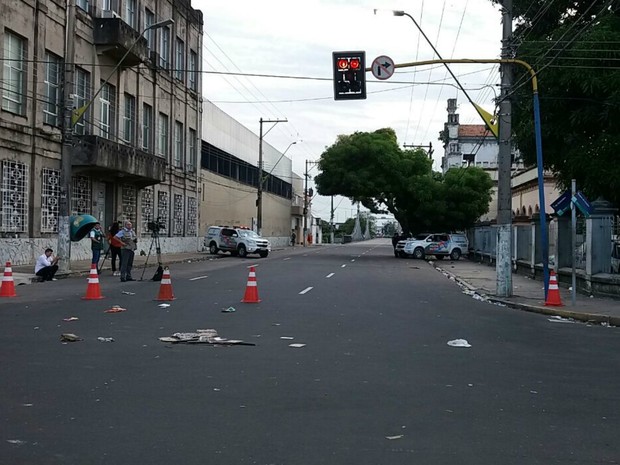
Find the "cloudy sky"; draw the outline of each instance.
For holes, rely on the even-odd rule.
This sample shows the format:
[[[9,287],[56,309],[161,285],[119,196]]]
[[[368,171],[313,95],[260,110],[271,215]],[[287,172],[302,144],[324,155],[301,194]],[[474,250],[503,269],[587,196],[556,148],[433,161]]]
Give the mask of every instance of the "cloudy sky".
[[[204,17],[203,74],[203,95],[232,117],[258,135],[260,119],[288,119],[287,123],[278,123],[264,139],[282,152],[294,141],[299,141],[287,151],[296,173],[303,174],[306,160],[316,161],[327,147],[334,143],[338,135],[389,127],[396,131],[400,144],[428,145],[431,141],[434,149],[434,169],[439,170],[443,150],[437,136],[447,118],[447,98],[458,98],[461,124],[480,124],[475,113],[442,65],[401,68],[387,81],[378,81],[367,72],[367,100],[334,101],[331,63],[332,51],[364,50],[368,67],[377,56],[388,55],[396,64],[437,58],[410,18],[373,14],[374,9],[405,11],[414,17],[443,58],[498,58],[500,53],[501,13],[489,0],[420,0],[404,2],[385,0],[307,0],[303,2],[278,0],[252,0],[218,1],[192,0],[192,7],[202,10]],[[449,65],[475,102],[492,111],[499,80],[498,66],[488,65]],[[335,198],[335,221],[343,221],[354,213],[347,199]],[[313,204],[313,213],[329,220],[330,201],[318,198]],[[316,167],[309,174],[316,174]]]

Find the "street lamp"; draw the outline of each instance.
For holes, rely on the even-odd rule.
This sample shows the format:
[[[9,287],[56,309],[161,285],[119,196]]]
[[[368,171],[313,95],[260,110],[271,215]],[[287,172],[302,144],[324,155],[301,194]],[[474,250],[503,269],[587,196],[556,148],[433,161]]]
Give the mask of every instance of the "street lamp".
[[[291,147],[293,145],[297,144],[298,141],[294,141],[293,143],[292,141],[281,155],[277,161],[271,169],[267,176],[265,176],[265,180],[269,175],[271,175],[278,164],[285,155],[287,152]],[[302,142],[304,141],[300,141],[298,142]]]
[[[67,10],[67,33],[65,37],[65,53],[63,97],[64,102],[63,125],[61,153],[60,193],[58,217],[58,254],[62,259],[59,263],[60,272],[69,272],[71,256],[70,224],[70,213],[72,170],[71,154],[73,147],[74,128],[104,88],[122,65],[125,60],[147,31],[168,26],[175,22],[170,18],[147,26],[133,42],[118,62],[110,74],[100,86],[96,92],[84,106],[78,109],[73,109],[72,89],[75,65],[73,61],[75,53],[74,40],[72,35],[75,28],[75,0],[69,0]]]

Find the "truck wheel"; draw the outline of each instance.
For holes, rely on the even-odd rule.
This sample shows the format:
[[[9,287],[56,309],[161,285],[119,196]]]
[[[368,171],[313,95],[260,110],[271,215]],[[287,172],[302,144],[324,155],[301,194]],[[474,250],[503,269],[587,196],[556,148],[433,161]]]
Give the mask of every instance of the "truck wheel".
[[[216,244],[215,242],[211,242],[209,246],[209,250],[210,254],[216,254],[218,253],[218,249]]]
[[[413,257],[417,259],[424,259],[425,253],[424,254],[424,249],[420,247],[418,247],[414,250],[413,255]]]
[[[268,255],[268,251],[262,251],[260,252],[259,253],[260,257],[262,258],[266,258]]]
[[[459,260],[461,253],[460,249],[454,249],[450,254],[450,258],[455,261]]]
[[[248,257],[247,256],[247,252],[246,248],[242,243],[238,248],[238,255],[242,258]]]

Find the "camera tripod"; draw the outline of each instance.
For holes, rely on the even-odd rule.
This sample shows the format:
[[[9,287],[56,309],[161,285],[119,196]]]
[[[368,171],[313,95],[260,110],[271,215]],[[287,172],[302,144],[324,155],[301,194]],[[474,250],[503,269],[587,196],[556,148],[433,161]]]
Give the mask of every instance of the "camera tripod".
[[[161,281],[163,273],[163,269],[161,257],[161,249],[160,244],[159,235],[158,231],[154,230],[151,233],[151,242],[140,280],[142,282],[144,275],[153,247],[155,247],[156,254],[158,263],[158,267],[151,281]]]

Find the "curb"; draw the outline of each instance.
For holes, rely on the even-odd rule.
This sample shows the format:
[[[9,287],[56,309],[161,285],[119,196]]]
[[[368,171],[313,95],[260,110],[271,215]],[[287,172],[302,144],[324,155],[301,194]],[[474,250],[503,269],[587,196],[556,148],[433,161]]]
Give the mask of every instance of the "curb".
[[[448,276],[460,285],[489,302],[503,305],[510,308],[541,314],[561,317],[588,323],[604,324],[608,326],[613,326],[620,327],[620,317],[616,316],[578,312],[571,310],[566,310],[556,307],[545,307],[511,301],[486,294],[481,292],[475,287],[452,273],[429,262],[426,262],[439,271]]]

